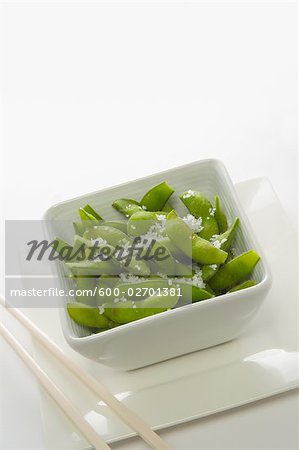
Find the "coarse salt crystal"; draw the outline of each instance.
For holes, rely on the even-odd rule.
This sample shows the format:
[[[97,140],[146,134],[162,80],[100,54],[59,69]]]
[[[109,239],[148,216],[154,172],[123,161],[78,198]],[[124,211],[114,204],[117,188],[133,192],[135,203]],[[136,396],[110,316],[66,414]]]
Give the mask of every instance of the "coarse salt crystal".
[[[188,214],[187,216],[183,217],[184,222],[196,233],[200,232],[203,229],[202,224],[202,219],[200,216],[197,220],[192,214]]]
[[[134,283],[140,281],[140,279],[139,277],[134,275],[130,273],[120,273],[119,276],[120,280],[124,283]]]
[[[194,195],[194,191],[190,190],[188,190],[187,193],[186,193],[181,197],[185,199],[190,197]]]
[[[104,239],[100,237],[99,237],[95,239],[91,239],[92,246],[93,245],[106,245],[107,243],[108,242]]]
[[[215,239],[212,243],[215,248],[220,249],[221,245],[220,241],[216,239],[216,241]]]
[[[224,238],[220,240],[218,239],[213,240],[212,243],[214,246],[215,247],[219,249],[221,248],[221,247],[227,240],[228,239]]]
[[[202,278],[202,273],[201,269],[197,266],[194,266],[195,274],[191,277],[193,278],[184,278],[186,277],[178,278],[176,281],[184,282],[188,284],[193,285],[200,288],[204,288],[205,286],[205,284]]]
[[[168,279],[167,275],[164,274],[160,272],[157,272],[157,274],[160,278],[164,279]]]

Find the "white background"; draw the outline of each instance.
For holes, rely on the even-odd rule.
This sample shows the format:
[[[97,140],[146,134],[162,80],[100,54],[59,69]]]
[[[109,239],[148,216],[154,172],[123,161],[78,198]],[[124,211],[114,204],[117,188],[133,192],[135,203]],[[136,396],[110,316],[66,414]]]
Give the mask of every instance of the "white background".
[[[38,219],[49,206],[58,201],[195,160],[213,157],[223,160],[235,182],[264,175],[269,177],[292,223],[296,226],[297,183],[296,134],[296,2],[287,1],[131,2],[8,2],[2,2],[2,39],[3,173],[1,179],[5,193],[3,208],[6,219]],[[296,449],[295,421],[297,404],[292,393],[267,402],[177,428],[163,433],[175,447],[184,450],[201,448]],[[11,393],[12,402],[8,406],[7,434],[11,433],[11,448],[34,448],[31,439],[39,433],[39,421],[28,394],[17,407],[19,412],[32,411],[31,419],[14,434],[13,412],[18,397]],[[12,371],[16,368],[30,391],[31,378],[22,373],[22,366],[9,354],[6,370]],[[139,444],[119,444],[117,449],[142,448]]]

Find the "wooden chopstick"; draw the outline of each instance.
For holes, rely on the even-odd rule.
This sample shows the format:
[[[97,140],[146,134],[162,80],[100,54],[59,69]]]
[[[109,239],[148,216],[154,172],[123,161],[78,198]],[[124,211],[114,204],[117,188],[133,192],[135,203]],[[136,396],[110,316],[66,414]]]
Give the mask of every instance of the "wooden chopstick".
[[[65,395],[34,360],[29,353],[25,350],[3,324],[0,323],[0,332],[6,340],[37,378],[39,382],[56,402],[90,443],[98,450],[106,450],[111,448],[106,443],[86,420],[85,421],[80,413]]]
[[[105,386],[90,375],[61,350],[61,348],[57,345],[45,334],[17,308],[10,307],[5,309],[12,314],[44,347],[86,385],[104,401],[113,411],[116,414],[148,444],[155,450],[171,450],[171,447],[159,437],[143,419],[118,400]],[[4,301],[0,296],[0,302],[3,307],[7,307]]]

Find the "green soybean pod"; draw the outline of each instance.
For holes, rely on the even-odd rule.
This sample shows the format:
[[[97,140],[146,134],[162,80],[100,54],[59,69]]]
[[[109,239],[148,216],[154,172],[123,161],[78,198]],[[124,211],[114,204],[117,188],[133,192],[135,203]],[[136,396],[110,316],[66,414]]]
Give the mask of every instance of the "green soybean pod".
[[[98,220],[90,213],[83,208],[79,208],[79,214],[84,225],[86,227],[92,226],[92,224],[97,224],[98,222]],[[90,225],[89,221],[92,222]]]
[[[123,269],[136,275],[147,276],[150,274],[150,269],[147,263],[143,260],[137,260],[135,256],[131,252],[133,240],[120,230],[112,227],[101,225],[103,226],[94,227],[84,233],[84,238],[89,239],[93,239],[95,240],[99,238],[109,243],[109,245],[105,244],[103,245],[107,247],[111,246],[114,247],[113,257],[110,258],[114,265],[114,267],[118,267],[118,270],[114,274],[120,273]],[[107,274],[113,274],[110,270]]]
[[[164,236],[160,238],[159,239],[158,243],[159,242],[167,248],[168,250],[177,261],[184,263],[190,263],[190,258],[188,261],[188,258],[186,254],[182,252],[179,248],[175,246],[171,239],[167,236]]]
[[[86,229],[82,222],[76,221],[75,222],[74,220],[73,225],[75,232],[76,235],[83,236],[83,234]]]
[[[88,204],[81,208],[91,216],[94,218],[91,220],[103,221],[103,218]]]
[[[110,221],[106,221],[101,224],[101,225],[106,226],[112,227],[117,229],[121,231],[126,234],[127,232],[127,225],[125,221],[121,220],[112,220]]]
[[[85,240],[82,236],[76,235],[75,234],[73,249],[72,256],[70,260],[71,261],[81,261],[87,259],[89,254],[90,254],[90,248],[92,245],[90,241],[86,239]]]
[[[177,294],[175,295],[170,295],[162,297],[158,295],[154,295],[146,298],[137,302],[129,300],[125,301],[127,302],[111,303],[105,304],[104,307],[105,314],[108,318],[114,322],[121,324],[127,323],[147,317],[155,314],[163,312],[174,307],[177,303],[179,298]]]
[[[73,246],[68,243],[62,239],[58,237],[55,237],[51,244],[51,245],[56,252],[61,257],[59,258],[68,260],[70,259],[73,252]]]
[[[213,277],[216,273],[220,266],[217,264],[214,264],[210,265],[204,265],[201,267],[202,277],[203,281],[207,281]]]
[[[155,186],[148,191],[146,193],[143,197],[140,203],[143,206],[149,211],[161,211],[165,205],[171,195],[174,193],[174,189],[165,181]]]
[[[206,291],[211,295],[211,299],[213,297],[215,297],[215,293],[209,285],[208,283],[205,283],[205,289],[204,287],[205,291]]]
[[[74,277],[75,282],[76,294],[76,302],[84,303],[85,304],[91,306],[96,306],[96,304],[94,294],[95,287],[97,279],[96,277],[92,277],[88,276],[83,277],[79,276],[80,277]]]
[[[224,251],[228,252],[230,248],[235,235],[236,230],[238,227],[240,222],[239,218],[236,218],[230,228],[226,231],[217,237],[217,241],[219,242],[219,248]],[[201,267],[202,273],[202,277],[204,281],[207,281],[214,276],[219,268],[219,265],[204,265]]]
[[[213,214],[214,214],[213,208],[210,202],[201,192],[189,190],[180,195],[180,198],[191,214],[196,218],[201,217],[202,221],[202,230],[198,234],[201,238],[208,240],[214,235],[219,233],[219,230],[217,222]]]
[[[173,210],[173,207],[168,203],[166,203],[162,209],[162,211],[167,213]]]
[[[191,275],[192,271],[192,267],[180,262],[175,259],[169,251],[167,247],[159,240],[152,242],[150,256],[152,259],[149,260],[149,264],[151,268],[152,274],[157,274],[161,273],[168,276],[186,276]],[[144,251],[144,255],[146,255],[146,248]]]
[[[120,264],[120,267],[124,269],[128,272],[138,276],[149,276],[151,272],[150,269],[149,265],[143,260],[142,259],[138,260],[133,254],[128,261],[126,264],[126,260],[123,260],[123,263]]]
[[[215,198],[215,213],[214,215],[218,225],[220,234],[221,233],[224,233],[227,229],[228,228],[228,224],[226,216],[221,207],[220,200],[218,195],[216,195]]]
[[[142,305],[138,306],[138,302],[127,300],[126,302],[112,303],[106,303],[103,305],[105,314],[109,319],[116,323],[121,324],[129,323],[151,315],[149,312],[142,308]]]
[[[79,276],[78,277],[74,277],[74,280],[76,284],[76,289],[81,290],[92,290],[94,289],[97,278],[96,277],[82,276],[83,277]]]
[[[95,260],[86,260],[81,262],[72,262],[66,263],[66,265],[72,273],[76,276],[99,276],[103,274],[109,274],[114,275],[120,271],[116,264],[111,260],[107,261]]]
[[[112,289],[118,284],[119,284],[119,279],[120,281],[119,275],[114,275],[102,274],[98,281],[97,285],[100,286],[101,286],[102,283],[108,286]]]
[[[182,300],[188,301],[192,300],[192,303],[195,303],[199,301],[208,299],[214,297],[214,294],[204,287],[205,288],[201,288],[195,285],[185,282],[181,282],[183,281],[175,282],[174,280],[174,285],[180,288]],[[191,298],[190,295],[190,287],[191,289]]]
[[[93,328],[102,328],[106,329],[109,328],[109,321],[107,317],[102,313],[101,315],[99,308],[89,306],[83,303],[67,303],[67,310],[69,315],[77,324]]]
[[[166,218],[167,213],[162,211],[154,212],[141,210],[143,211],[138,211],[131,215],[128,221],[127,226],[127,231],[129,235],[134,236],[140,236],[146,234],[150,229],[154,225],[159,223],[164,217]]]
[[[227,292],[230,293],[245,289],[249,288],[250,287],[255,286],[257,283],[253,280],[247,280],[234,287]]]
[[[196,261],[202,264],[220,264],[224,263],[227,257],[227,253],[222,250],[215,247],[208,241],[192,233],[188,225],[173,211],[167,215],[166,231],[168,236],[178,248],[190,257],[190,253],[192,253],[192,258]]]
[[[121,199],[115,200],[112,204],[112,206],[118,211],[128,218],[129,217],[136,212],[144,210],[140,204],[140,203],[135,200],[131,199],[129,199],[123,198],[125,199]]]
[[[236,231],[240,224],[240,219],[236,218],[230,227],[223,233],[218,236],[217,239],[220,243],[220,248],[225,251],[226,251],[227,253],[231,246],[233,240],[235,236]]]
[[[121,243],[126,244],[124,243],[132,244],[132,239],[125,234],[125,233],[118,229],[110,226],[100,225],[98,226],[94,226],[93,228],[86,231],[83,236],[85,239],[90,240],[102,239],[112,246],[115,247]]]
[[[251,250],[238,256],[230,261],[226,264],[222,266],[214,276],[214,277],[209,280],[209,284],[214,291],[224,291],[230,289],[244,280],[250,276],[254,268],[260,259],[260,257],[256,251]]]

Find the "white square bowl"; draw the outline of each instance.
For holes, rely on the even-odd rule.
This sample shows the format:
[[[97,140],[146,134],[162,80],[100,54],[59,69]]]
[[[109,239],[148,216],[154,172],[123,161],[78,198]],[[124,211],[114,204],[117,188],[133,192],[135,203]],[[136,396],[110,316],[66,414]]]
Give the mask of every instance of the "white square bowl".
[[[224,210],[229,220],[240,217],[241,225],[236,234],[234,246],[238,255],[250,249],[256,249],[262,258],[254,270],[252,277],[258,284],[248,289],[220,296],[177,308],[96,334],[91,334],[87,328],[78,325],[70,319],[65,307],[61,308],[61,319],[64,336],[71,347],[83,355],[98,362],[118,369],[127,370],[138,368],[181,355],[213,346],[232,340],[241,334],[262,303],[270,287],[271,281],[270,273],[263,253],[255,239],[250,225],[236,194],[233,184],[225,167],[219,160],[208,159],[195,162],[114,187],[79,197],[51,207],[44,215],[50,239],[57,235],[67,240],[71,240],[73,236],[72,221],[76,220],[78,208],[89,202],[107,220],[121,218],[120,214],[111,207],[113,200],[120,198],[133,198],[138,200],[149,188],[165,180],[179,193],[189,189],[202,191],[212,202],[215,195],[219,195]],[[58,262],[57,266],[61,287],[65,289],[69,288],[61,267]],[[184,213],[185,207],[177,197],[170,201],[178,212]],[[69,223],[69,227],[61,226],[62,222]]]

